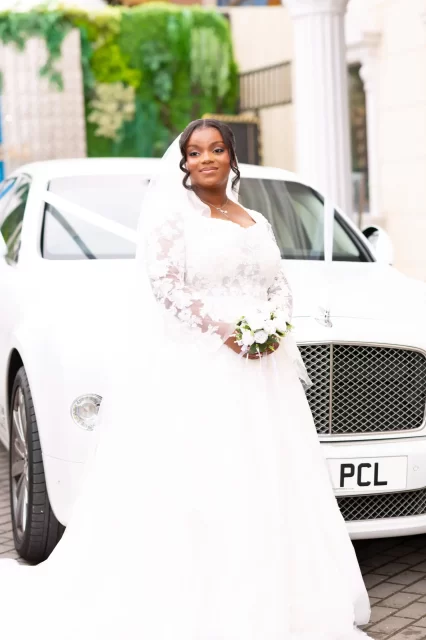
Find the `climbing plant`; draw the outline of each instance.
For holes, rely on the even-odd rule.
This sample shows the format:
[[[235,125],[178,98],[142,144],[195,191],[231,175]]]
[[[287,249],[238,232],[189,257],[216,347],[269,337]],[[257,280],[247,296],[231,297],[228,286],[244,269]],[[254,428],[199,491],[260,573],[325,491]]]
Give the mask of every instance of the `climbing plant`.
[[[213,10],[154,2],[131,8],[106,7],[102,12],[87,12],[83,10],[60,8],[51,11],[43,7],[25,12],[0,11],[0,42],[16,45],[21,51],[29,38],[40,37],[46,44],[48,55],[40,73],[60,91],[63,87],[63,80],[58,66],[65,37],[75,28],[79,29],[81,38],[81,61],[83,73],[86,111],[88,154],[92,156],[149,156],[161,154],[169,142],[189,121],[206,113],[235,113],[238,100],[238,82],[237,67],[234,59],[229,24],[225,18]]]

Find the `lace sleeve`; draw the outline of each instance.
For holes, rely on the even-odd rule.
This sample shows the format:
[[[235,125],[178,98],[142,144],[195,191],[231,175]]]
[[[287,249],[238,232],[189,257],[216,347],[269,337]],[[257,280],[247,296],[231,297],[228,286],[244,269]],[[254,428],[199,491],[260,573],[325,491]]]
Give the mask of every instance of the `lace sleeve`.
[[[289,320],[291,320],[293,311],[293,298],[290,286],[281,266],[280,270],[275,277],[273,284],[268,288],[268,300],[288,312]]]
[[[180,213],[171,213],[166,219],[152,229],[148,239],[147,250],[148,273],[155,297],[168,313],[178,319],[187,333],[189,333],[192,340],[200,339],[209,344],[210,349],[215,344],[218,349],[233,333],[236,325],[210,316],[202,298],[197,290],[185,283],[185,267],[186,263],[185,250],[184,222]]]
[[[272,284],[268,290],[268,300],[272,302],[287,312],[290,320],[291,321],[293,313],[293,297],[290,285],[285,275],[282,262]],[[268,221],[267,224],[269,232],[275,243],[276,243],[276,239],[272,227]]]

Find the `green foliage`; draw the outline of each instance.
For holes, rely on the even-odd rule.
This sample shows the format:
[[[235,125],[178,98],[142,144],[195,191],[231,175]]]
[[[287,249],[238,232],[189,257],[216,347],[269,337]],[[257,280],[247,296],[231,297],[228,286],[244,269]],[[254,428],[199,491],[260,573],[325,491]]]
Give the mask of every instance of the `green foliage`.
[[[48,53],[47,61],[40,71],[41,75],[48,77],[53,84],[62,90],[62,80],[61,75],[54,65],[61,56],[62,43],[67,35],[72,29],[72,25],[62,10],[47,11],[43,9],[39,9],[26,13],[15,13],[10,11],[0,12],[0,41],[6,44],[14,44],[22,51],[28,39],[35,37],[40,37],[46,42]]]
[[[0,41],[6,44],[13,43],[22,50],[30,37],[38,36],[46,42],[48,53],[47,64],[39,71],[60,89],[62,80],[56,65],[60,58],[63,41],[72,28],[79,28],[81,36],[81,56],[86,104],[88,153],[93,156],[148,156],[161,154],[169,142],[193,119],[200,117],[205,113],[235,113],[238,100],[238,73],[233,54],[229,25],[225,18],[214,11],[155,2],[131,9],[107,7],[103,12],[89,13],[79,9],[59,9],[51,11],[41,7],[26,13],[0,12]],[[114,126],[95,125],[102,119],[102,113],[92,114],[99,102],[95,99],[100,87],[114,83],[120,93],[120,87],[133,87],[135,94],[134,108],[127,106],[132,115],[130,121],[111,106],[110,119],[121,124],[115,139],[104,137],[100,132],[114,130]]]
[[[113,42],[108,42],[95,50],[91,59],[91,64],[92,70],[98,82],[107,83],[120,81],[133,87],[138,88],[141,82],[142,76],[141,70],[129,68],[118,45]]]

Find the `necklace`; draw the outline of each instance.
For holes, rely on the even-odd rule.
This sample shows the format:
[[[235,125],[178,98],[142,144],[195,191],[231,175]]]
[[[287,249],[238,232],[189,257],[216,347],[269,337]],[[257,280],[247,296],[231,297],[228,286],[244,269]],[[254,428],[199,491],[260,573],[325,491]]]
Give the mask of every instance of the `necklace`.
[[[206,204],[214,208],[222,214],[226,216],[226,217],[230,219],[227,210],[223,209],[223,207],[227,205],[229,201],[229,199],[227,196],[226,200],[221,207],[219,207],[206,201],[202,201]]]

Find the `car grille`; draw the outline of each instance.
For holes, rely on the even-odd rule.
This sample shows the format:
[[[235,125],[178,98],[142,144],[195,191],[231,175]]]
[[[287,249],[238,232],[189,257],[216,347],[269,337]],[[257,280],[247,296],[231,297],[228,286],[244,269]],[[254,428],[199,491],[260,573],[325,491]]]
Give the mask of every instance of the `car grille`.
[[[397,493],[374,494],[338,497],[337,500],[340,510],[346,522],[378,519],[402,517],[421,515],[426,513],[426,488]]]
[[[314,419],[318,435],[335,435],[398,432],[421,428],[425,418],[426,398],[426,357],[424,353],[412,349],[379,346],[344,344],[315,344],[300,346],[300,350],[313,385],[307,391],[307,396]]]

